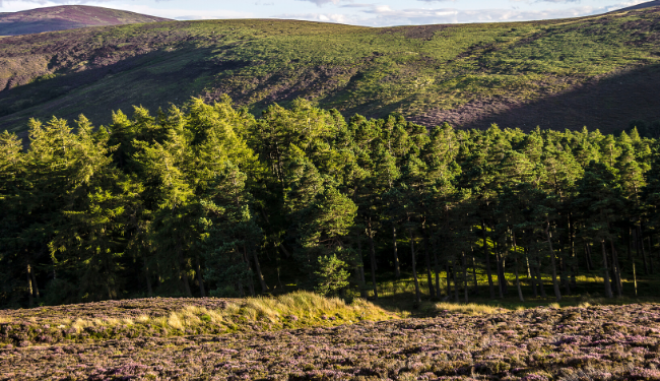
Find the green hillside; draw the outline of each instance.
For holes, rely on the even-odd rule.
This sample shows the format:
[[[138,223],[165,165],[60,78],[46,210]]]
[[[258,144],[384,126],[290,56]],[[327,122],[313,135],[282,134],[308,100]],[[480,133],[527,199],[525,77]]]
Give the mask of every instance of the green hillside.
[[[347,115],[355,113],[378,117],[397,110],[422,125],[434,125],[446,120],[457,126],[482,128],[494,122],[506,127],[576,129],[585,125],[609,132],[627,127],[631,120],[657,120],[660,100],[655,94],[660,82],[658,67],[660,60],[660,11],[655,8],[585,18],[517,23],[441,25],[387,28],[371,28],[297,21],[252,20],[168,22],[65,31],[0,39],[0,128],[25,132],[28,118],[56,116],[73,118],[81,112],[101,124],[110,122],[109,108],[130,111],[132,104],[140,104],[154,111],[171,103],[180,104],[192,95],[212,100],[228,93],[236,103],[257,113],[273,102],[284,104],[303,96],[326,108],[336,108]]]

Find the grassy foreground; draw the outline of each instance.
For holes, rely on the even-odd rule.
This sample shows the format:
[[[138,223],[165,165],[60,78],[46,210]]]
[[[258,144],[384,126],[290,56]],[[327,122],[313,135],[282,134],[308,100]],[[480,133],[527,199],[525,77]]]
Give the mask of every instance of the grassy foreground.
[[[91,336],[82,341],[72,340],[64,343],[0,347],[0,380],[155,380],[166,379],[189,380],[352,380],[356,381],[379,380],[458,380],[587,381],[660,380],[660,306],[652,304],[613,306],[544,307],[511,311],[478,305],[456,306],[440,303],[437,317],[422,319],[398,319],[364,302],[347,305],[335,299],[325,299],[309,294],[300,293],[275,299],[252,299],[242,302],[209,299],[182,310],[168,311],[178,304],[173,300],[158,300],[150,306],[145,300],[130,301],[144,306],[137,318],[128,317],[136,305],[116,303],[69,306],[51,310],[39,309],[3,312],[3,339],[8,337],[7,326],[46,329],[46,319],[67,324],[79,334],[95,327],[144,324],[140,320],[160,323],[176,336],[147,335],[95,341]],[[228,327],[231,323],[245,327],[260,321],[279,322],[293,319],[302,329],[237,329],[233,333],[218,335],[200,329],[210,320]],[[106,314],[105,323],[91,323],[93,314]],[[82,316],[78,322],[66,321],[65,314]],[[322,314],[333,313],[337,320],[325,319]],[[283,315],[297,312],[298,320]],[[331,326],[350,320],[356,323]],[[374,322],[379,317],[388,321]]]
[[[148,337],[162,337],[258,331],[270,331],[310,327],[325,327],[356,323],[362,321],[379,321],[395,319],[396,315],[357,298],[350,305],[337,298],[325,298],[309,292],[296,292],[274,298],[222,299],[211,298],[195,299],[160,298],[113,301],[54,307],[0,311],[0,348],[9,348],[60,343],[93,343],[99,340]]]

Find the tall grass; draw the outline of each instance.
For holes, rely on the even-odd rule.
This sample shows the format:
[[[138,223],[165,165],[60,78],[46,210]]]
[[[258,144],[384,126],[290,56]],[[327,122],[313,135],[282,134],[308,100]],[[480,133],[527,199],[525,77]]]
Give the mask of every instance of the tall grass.
[[[378,321],[395,319],[399,316],[364,300],[356,299],[349,303],[337,298],[328,298],[309,292],[300,291],[275,297],[258,297],[243,299],[231,299],[221,308],[214,309],[196,305],[187,305],[163,315],[150,315],[148,306],[141,307],[142,314],[130,317],[87,318],[73,315],[68,317],[50,317],[46,314],[12,320],[10,316],[0,316],[0,323],[12,325],[21,325],[26,320],[32,320],[35,326],[46,326],[75,333],[69,340],[79,341],[88,336],[100,338],[148,336],[156,334],[161,336],[193,334],[209,334],[229,333],[239,331],[272,331],[285,328],[297,328],[349,324],[365,320]],[[38,336],[39,332],[35,330],[32,334]],[[139,299],[134,302],[139,307]]]

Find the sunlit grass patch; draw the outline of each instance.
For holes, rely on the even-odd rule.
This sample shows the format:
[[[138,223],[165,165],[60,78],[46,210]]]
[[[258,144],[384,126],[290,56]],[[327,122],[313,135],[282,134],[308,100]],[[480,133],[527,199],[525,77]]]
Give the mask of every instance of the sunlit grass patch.
[[[222,334],[236,332],[275,331],[287,328],[298,328],[341,325],[354,323],[365,320],[374,321],[397,319],[400,315],[389,312],[365,300],[355,299],[350,303],[338,298],[326,298],[310,292],[300,291],[275,297],[258,297],[228,300],[221,303],[211,302],[206,305],[197,304],[211,299],[184,299],[186,304],[178,306],[178,299],[158,299],[158,303],[179,307],[166,313],[150,314],[149,304],[153,299],[106,302],[99,303],[98,314],[120,314],[115,317],[92,317],[76,316],[76,307],[81,307],[81,311],[87,310],[96,303],[65,307],[66,316],[38,314],[39,309],[23,310],[18,317],[1,316],[0,329],[9,331],[20,330],[25,333],[18,341],[30,343],[74,342],[79,343],[97,339],[114,339],[156,336],[160,337],[208,334]],[[19,344],[14,337],[0,336],[0,345]],[[137,314],[126,308],[125,303],[130,303]],[[34,324],[25,327],[25,320],[32,320]],[[122,306],[121,310],[112,311],[115,306]],[[39,317],[29,315],[31,310]],[[210,307],[216,303],[219,307]]]
[[[438,303],[434,306],[438,312],[448,311],[451,312],[458,312],[465,313],[470,315],[487,314],[492,314],[506,312],[507,310],[502,308],[488,305],[479,304],[471,303],[467,304],[453,303]]]

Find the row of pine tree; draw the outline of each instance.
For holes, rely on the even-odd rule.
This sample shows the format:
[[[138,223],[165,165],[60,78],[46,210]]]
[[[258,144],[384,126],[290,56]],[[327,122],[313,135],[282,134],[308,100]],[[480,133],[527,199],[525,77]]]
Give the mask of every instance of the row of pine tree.
[[[281,292],[293,278],[297,286],[332,295],[353,287],[363,295],[378,298],[379,279],[412,277],[418,302],[424,295],[462,300],[477,292],[495,299],[511,292],[522,300],[529,295],[559,298],[579,288],[582,274],[596,274],[602,295],[610,297],[637,292],[637,275],[649,278],[660,264],[660,144],[655,139],[641,138],[636,130],[616,136],[593,131],[536,130],[527,134],[517,129],[455,130],[447,124],[429,130],[395,115],[382,119],[370,119],[357,115],[346,121],[338,111],[317,109],[304,100],[294,101],[290,110],[274,105],[256,119],[244,109],[234,110],[228,98],[211,106],[196,98],[182,108],[172,107],[153,116],[144,108],[136,107],[131,118],[116,111],[109,126],[96,128],[82,115],[72,128],[65,120],[54,118],[47,123],[31,120],[28,143],[7,132],[0,135],[0,302],[4,306],[51,304],[154,295],[208,296],[240,296]],[[623,285],[634,279],[634,289]]]

